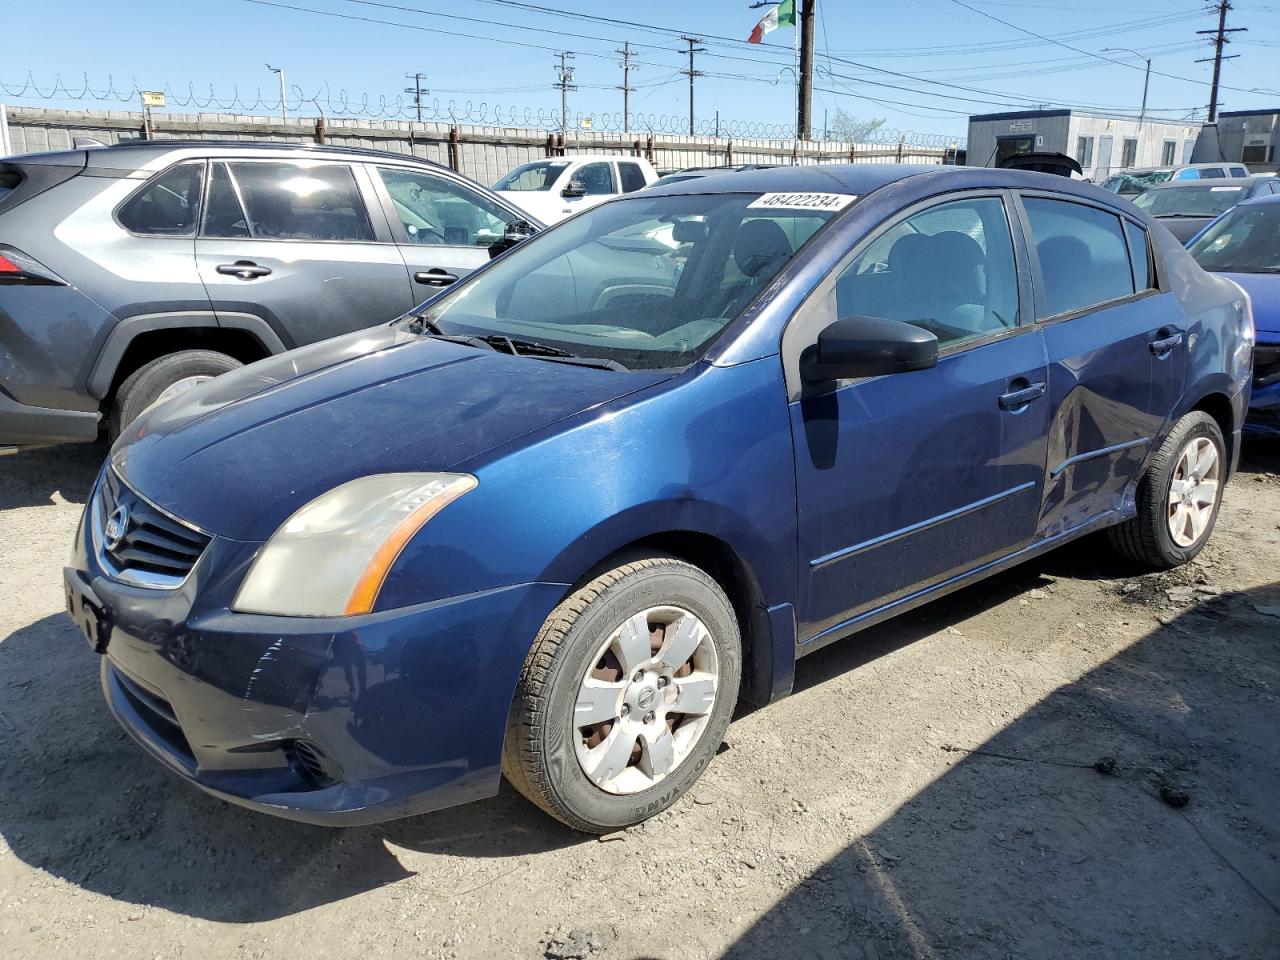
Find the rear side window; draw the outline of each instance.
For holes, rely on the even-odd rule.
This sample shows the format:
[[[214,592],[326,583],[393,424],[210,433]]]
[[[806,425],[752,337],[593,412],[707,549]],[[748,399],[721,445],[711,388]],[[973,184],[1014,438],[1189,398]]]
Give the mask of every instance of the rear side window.
[[[214,163],[211,172],[202,235],[207,237],[228,238],[241,238],[249,236],[248,222],[225,164]]]
[[[1023,198],[1039,259],[1045,317],[1072,312],[1128,296],[1134,294],[1134,280],[1120,217],[1102,210],[1077,203],[1039,198]]]
[[[1245,177],[1249,176],[1248,170],[1242,166],[1238,166],[1230,168],[1230,176],[1235,177]]]
[[[1128,242],[1135,290],[1139,292],[1157,287],[1152,267],[1149,240],[1145,229],[1127,220],[1123,224]]]
[[[644,174],[638,164],[627,162],[618,162],[618,169],[621,182],[621,192],[628,193],[644,188],[646,184]]]
[[[374,235],[350,165],[327,162],[300,163],[288,162],[233,162],[228,165],[232,183],[246,214],[249,234],[253,239],[283,239],[317,241],[373,241]]]
[[[204,168],[204,161],[183,162],[161,173],[126,201],[118,210],[117,219],[130,233],[157,236],[194,236],[196,223],[199,215],[200,197]]]

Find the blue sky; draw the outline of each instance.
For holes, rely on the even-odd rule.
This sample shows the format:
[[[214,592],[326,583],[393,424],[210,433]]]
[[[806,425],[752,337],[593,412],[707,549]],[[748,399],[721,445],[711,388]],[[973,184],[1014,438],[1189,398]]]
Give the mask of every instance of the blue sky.
[[[110,77],[124,91],[134,86],[221,97],[276,102],[277,82],[263,62],[285,66],[292,100],[319,95],[352,108],[394,109],[410,72],[423,71],[434,101],[558,111],[552,51],[573,50],[578,88],[572,95],[571,113],[615,114],[621,107],[619,58],[612,51],[626,39],[637,49],[632,112],[687,118],[688,89],[678,32],[703,37],[707,52],[697,57],[696,111],[700,118],[767,124],[790,123],[793,116],[792,30],[778,30],[760,47],[742,44],[764,11],[749,9],[746,0],[702,0],[681,5],[563,0],[269,0],[200,0],[51,1],[13,5],[0,38],[0,101],[16,105],[128,107],[89,100],[42,100],[24,85],[29,74],[47,92],[60,74],[66,87],[104,89]],[[1207,103],[1210,65],[1193,62],[1212,51],[1195,30],[1213,28],[1216,18],[1195,0],[1138,0],[1136,8],[1097,0],[921,0],[895,3],[818,0],[816,126],[840,107],[858,118],[884,118],[893,129],[963,135],[968,114],[1054,104],[1136,112],[1142,92],[1142,64],[1132,53],[1102,51],[1127,46],[1154,58],[1149,103],[1153,116],[1181,117]],[[1228,25],[1250,28],[1237,36],[1224,71],[1224,110],[1280,106],[1280,0],[1239,0]],[[576,12],[582,16],[557,16],[530,7]]]

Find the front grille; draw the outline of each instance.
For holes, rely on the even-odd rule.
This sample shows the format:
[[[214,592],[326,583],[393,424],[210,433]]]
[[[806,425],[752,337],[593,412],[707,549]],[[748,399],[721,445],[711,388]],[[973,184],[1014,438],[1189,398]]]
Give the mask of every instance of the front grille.
[[[109,574],[117,579],[143,586],[165,588],[177,586],[184,580],[209,543],[209,536],[158,509],[130,489],[111,468],[105,474],[94,505],[93,532],[100,559]]]
[[[293,740],[289,746],[287,752],[297,773],[309,784],[316,787],[332,784],[337,778],[331,770],[327,757],[317,746],[305,740]]]
[[[111,668],[111,674],[135,711],[154,734],[170,746],[173,750],[189,760],[194,760],[194,756],[170,703],[157,692],[146,687],[113,664]]]
[[[1254,366],[1253,387],[1258,389],[1280,381],[1280,346],[1274,346],[1270,345],[1262,346],[1255,345],[1254,354]]]

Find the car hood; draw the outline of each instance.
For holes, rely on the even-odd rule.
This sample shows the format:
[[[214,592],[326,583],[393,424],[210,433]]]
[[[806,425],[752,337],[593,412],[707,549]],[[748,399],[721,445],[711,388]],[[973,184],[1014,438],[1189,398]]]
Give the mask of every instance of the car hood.
[[[411,334],[392,325],[337,338],[236,370],[151,410],[130,425],[112,451],[112,463],[126,482],[154,504],[211,533],[238,540],[265,540],[298,508],[333,487],[358,477],[386,472],[450,470],[485,452],[555,422],[661,381],[668,372],[612,371],[508,355]]]
[[[1261,341],[1274,343],[1280,341],[1280,274],[1240,273],[1226,273],[1221,274],[1241,286],[1249,295],[1252,302],[1255,327]]]

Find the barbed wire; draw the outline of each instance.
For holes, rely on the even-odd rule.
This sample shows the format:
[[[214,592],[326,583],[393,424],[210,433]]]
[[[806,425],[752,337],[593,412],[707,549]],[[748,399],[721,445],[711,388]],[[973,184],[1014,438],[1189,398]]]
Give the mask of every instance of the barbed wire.
[[[326,118],[465,123],[498,127],[517,127],[557,131],[563,126],[558,110],[498,104],[485,100],[423,99],[420,109],[414,97],[349,93],[345,88],[333,92],[327,82],[310,96],[297,84],[291,84],[292,96],[286,95],[284,105],[292,114],[302,113],[309,107]],[[143,91],[134,80],[125,88],[108,75],[105,86],[95,86],[85,73],[79,81],[66,82],[59,73],[51,84],[40,84],[30,71],[22,82],[0,82],[0,96],[12,99],[136,105]],[[167,106],[222,113],[269,114],[281,111],[280,97],[265,96],[259,87],[250,95],[233,86],[229,96],[187,82],[185,88],[166,83],[162,88]],[[589,121],[591,131],[663,134],[688,134],[688,115],[630,112],[625,124],[622,112],[571,112],[568,125],[575,133],[584,129],[583,121]],[[796,128],[791,124],[715,118],[694,118],[694,135],[739,138],[790,140]],[[858,144],[898,144],[938,148],[964,145],[964,138],[880,127],[858,138]]]

